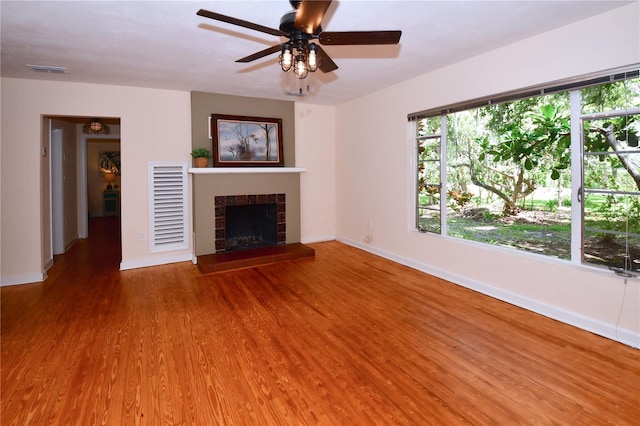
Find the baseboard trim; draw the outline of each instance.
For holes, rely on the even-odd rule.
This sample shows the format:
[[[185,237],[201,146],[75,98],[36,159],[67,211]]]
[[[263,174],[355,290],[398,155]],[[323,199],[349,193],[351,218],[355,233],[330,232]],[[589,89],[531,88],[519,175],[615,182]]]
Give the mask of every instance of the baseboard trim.
[[[303,244],[309,244],[323,242],[336,240],[336,236],[334,235],[326,235],[324,236],[315,236],[303,238],[302,237],[300,242]]]
[[[138,260],[130,261],[124,261],[120,263],[120,271],[149,267],[156,266],[173,263],[183,262],[187,261],[191,262],[193,261],[193,257],[191,253],[186,254],[164,257],[142,259]]]
[[[515,293],[500,289],[485,283],[462,276],[410,259],[346,238],[339,237],[338,241],[423,272],[435,276],[453,283],[528,310],[607,338],[635,348],[640,348],[640,333],[636,333],[630,330],[618,328],[614,325],[607,323],[570,311],[547,304]]]
[[[0,286],[9,286],[42,282],[47,278],[46,272],[41,273],[20,275],[5,277],[0,277]]]

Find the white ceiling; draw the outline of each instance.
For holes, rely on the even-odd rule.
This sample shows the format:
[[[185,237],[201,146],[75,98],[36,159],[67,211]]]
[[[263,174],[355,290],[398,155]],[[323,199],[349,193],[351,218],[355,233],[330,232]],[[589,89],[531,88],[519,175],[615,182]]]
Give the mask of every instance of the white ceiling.
[[[324,31],[377,30],[400,30],[404,33],[398,46],[325,46],[325,50],[340,68],[324,75],[320,70],[301,82],[288,73],[280,71],[275,54],[248,64],[241,64],[233,61],[281,42],[277,37],[197,16],[196,12],[201,8],[278,29],[281,16],[291,9],[288,0],[264,1],[4,1],[0,3],[1,25],[1,76],[6,77],[96,83],[218,93],[335,105],[473,56],[639,0],[535,1],[372,1],[334,0],[323,22]],[[37,73],[27,68],[27,64],[67,67],[68,74]],[[306,90],[308,84],[311,93],[303,98],[287,95],[288,91]]]

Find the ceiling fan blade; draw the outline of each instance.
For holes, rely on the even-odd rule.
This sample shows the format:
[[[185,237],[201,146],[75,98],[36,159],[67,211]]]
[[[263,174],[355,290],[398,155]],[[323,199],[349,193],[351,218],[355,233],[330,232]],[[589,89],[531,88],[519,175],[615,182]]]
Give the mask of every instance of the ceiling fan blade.
[[[320,33],[318,38],[320,43],[324,45],[373,45],[394,44],[398,44],[402,33],[401,31],[349,31],[347,32],[324,32]]]
[[[309,34],[315,34],[316,30],[320,27],[323,18],[332,1],[333,0],[308,0],[306,1],[302,1],[297,10],[294,24],[295,28]]]
[[[209,11],[208,10],[200,9],[197,13],[197,15],[220,21],[243,27],[254,30],[273,35],[278,36],[287,36],[279,30],[271,28],[236,18]]]
[[[255,60],[269,55],[281,51],[281,45],[276,45],[274,46],[273,46],[248,56],[235,61],[236,62],[244,63],[253,61]]]
[[[318,67],[321,71],[325,73],[333,71],[339,68],[335,63],[321,47],[317,46],[319,64]]]

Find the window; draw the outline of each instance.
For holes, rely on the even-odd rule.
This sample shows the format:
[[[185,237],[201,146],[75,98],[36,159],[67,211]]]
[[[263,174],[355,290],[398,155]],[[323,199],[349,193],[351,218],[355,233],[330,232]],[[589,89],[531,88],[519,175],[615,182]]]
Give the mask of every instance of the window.
[[[416,228],[422,232],[430,232],[533,252],[573,261],[631,270],[640,268],[640,148],[638,142],[640,131],[640,82],[638,70],[532,90],[488,100],[475,101],[412,115],[416,122],[417,181],[416,196]]]
[[[417,127],[417,165],[418,169],[417,188],[417,228],[422,231],[441,233],[441,210],[440,205],[441,193],[441,162],[440,155],[441,151],[440,118],[434,117],[418,121]]]
[[[629,81],[617,82],[584,90],[582,94],[581,116],[582,132],[582,178],[583,192],[582,215],[583,257],[586,262],[622,268],[626,270],[637,269],[640,265],[640,147],[638,143],[640,132],[640,100],[638,86],[638,79]]]

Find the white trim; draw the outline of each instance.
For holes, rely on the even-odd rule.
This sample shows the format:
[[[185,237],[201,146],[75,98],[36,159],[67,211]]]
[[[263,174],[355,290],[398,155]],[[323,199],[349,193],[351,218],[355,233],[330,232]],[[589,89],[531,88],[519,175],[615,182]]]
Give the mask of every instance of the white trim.
[[[372,247],[347,238],[338,237],[337,240],[344,243],[412,268],[486,295],[576,327],[627,345],[640,349],[640,334],[626,329],[616,329],[615,325],[596,320],[574,312],[563,309],[489,285],[485,283],[462,276],[410,259],[400,256],[390,252]]]
[[[33,283],[42,282],[47,278],[46,272],[38,274],[32,274],[20,275],[5,277],[0,277],[0,286],[8,286]]]
[[[407,188],[408,188],[406,224],[407,231],[411,231],[417,229],[417,206],[418,202],[417,183],[417,141],[416,137],[417,131],[417,121],[409,121],[407,128],[407,149],[408,153]]]
[[[192,262],[193,258],[191,253],[186,254],[164,257],[142,259],[138,260],[130,261],[124,261],[120,263],[120,269],[121,271],[140,268],[163,265],[173,263],[183,262],[187,261]]]
[[[306,172],[306,168],[290,167],[205,167],[201,168],[189,168],[187,173],[196,174],[249,174],[272,173],[301,173]]]
[[[47,271],[52,267],[54,263],[54,259],[53,258],[49,260],[47,260],[49,261],[45,264],[43,269],[44,269],[43,275],[45,276],[45,280],[46,278],[46,271]]]
[[[448,150],[447,141],[448,137],[447,132],[447,115],[444,114],[440,116],[440,156],[439,160],[440,164],[440,197],[439,201],[440,213],[440,235],[447,236],[448,234],[448,218],[447,213],[448,197]]]
[[[582,134],[582,122],[580,118],[581,102],[581,93],[578,89],[570,92],[570,102],[571,150],[570,155],[571,169],[571,245],[570,250],[571,254],[570,258],[572,263],[578,264],[582,264],[582,244],[583,214],[584,206],[581,191],[583,184],[583,158],[582,153],[583,149]]]

